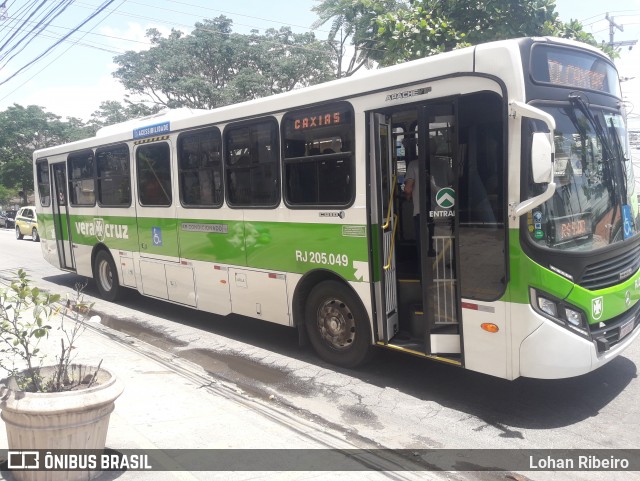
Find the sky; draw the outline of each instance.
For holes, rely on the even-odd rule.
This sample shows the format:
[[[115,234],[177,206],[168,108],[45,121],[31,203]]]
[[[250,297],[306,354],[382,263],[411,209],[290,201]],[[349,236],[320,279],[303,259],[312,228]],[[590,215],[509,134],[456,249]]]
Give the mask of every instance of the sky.
[[[116,67],[113,57],[126,51],[147,48],[146,29],[153,27],[166,34],[173,28],[188,33],[196,22],[221,15],[232,18],[235,32],[247,33],[252,29],[260,30],[287,25],[297,32],[309,31],[317,16],[310,10],[319,0],[238,0],[234,2],[218,0],[116,0],[100,15],[88,23],[51,53],[10,80],[6,81],[16,70],[33,58],[35,51],[39,52],[52,43],[51,35],[59,35],[67,33],[100,6],[104,0],[76,0],[60,17],[52,22],[52,26],[7,65],[0,61],[0,111],[16,103],[24,106],[36,104],[61,117],[77,117],[86,121],[104,100],[123,100],[125,92],[112,74]],[[562,20],[577,19],[599,40],[609,41],[609,23],[604,17],[608,13],[623,30],[615,29],[614,41],[640,40],[640,0],[610,0],[606,3],[592,0],[556,0],[556,10]],[[628,100],[630,125],[640,129],[640,42],[633,48],[623,47],[620,58],[616,62],[621,77],[630,79],[622,83],[624,97]],[[34,0],[6,0],[6,13],[0,12],[0,40],[4,37],[12,16]],[[313,29],[318,38],[326,38],[328,31],[327,26]]]

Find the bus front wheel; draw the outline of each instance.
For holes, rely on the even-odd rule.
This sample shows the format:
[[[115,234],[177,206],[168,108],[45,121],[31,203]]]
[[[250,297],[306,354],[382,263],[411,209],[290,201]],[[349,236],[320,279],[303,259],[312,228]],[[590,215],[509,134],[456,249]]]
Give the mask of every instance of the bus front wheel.
[[[324,281],[313,288],[307,300],[305,314],[305,322],[310,341],[318,355],[327,362],[344,367],[355,367],[363,363],[368,359],[371,349],[371,337],[368,316],[361,302],[354,293],[343,284],[337,281]]]
[[[101,297],[106,300],[111,302],[115,301],[120,297],[122,289],[119,284],[118,275],[115,264],[111,256],[105,250],[100,250],[96,256],[94,266],[94,278]]]

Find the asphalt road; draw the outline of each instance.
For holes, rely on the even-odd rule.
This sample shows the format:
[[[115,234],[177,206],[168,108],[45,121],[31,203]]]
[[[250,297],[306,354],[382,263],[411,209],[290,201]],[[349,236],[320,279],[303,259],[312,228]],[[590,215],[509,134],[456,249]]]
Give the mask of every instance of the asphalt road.
[[[510,382],[395,352],[381,350],[368,365],[356,370],[337,369],[321,361],[308,349],[298,348],[296,332],[292,329],[237,316],[221,317],[144,297],[133,292],[117,305],[97,299],[93,309],[101,315],[103,323],[201,365],[213,375],[235,383],[251,395],[274,398],[297,415],[346,431],[355,439],[366,439],[388,448],[456,448],[541,449],[545,448],[640,449],[640,383],[637,378],[637,364],[640,359],[640,343],[636,343],[621,356],[598,370],[580,377],[555,381],[522,379]],[[23,266],[40,286],[62,293],[83,279],[48,265],[42,258],[39,244],[28,239],[17,241],[12,231],[0,229],[0,275]],[[596,480],[640,479],[640,474],[633,472],[543,472],[527,471],[518,476],[502,473],[476,474],[474,479]],[[84,290],[87,295],[99,297],[91,280]]]

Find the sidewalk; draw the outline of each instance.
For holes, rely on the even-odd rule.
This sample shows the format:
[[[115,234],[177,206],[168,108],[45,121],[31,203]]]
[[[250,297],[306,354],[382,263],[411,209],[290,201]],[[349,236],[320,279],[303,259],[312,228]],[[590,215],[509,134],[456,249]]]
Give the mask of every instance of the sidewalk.
[[[304,419],[279,406],[277,399],[261,400],[244,393],[235,385],[215,380],[197,365],[95,322],[88,322],[89,326],[80,337],[76,362],[96,365],[102,359],[102,365],[116,375],[125,385],[124,393],[117,400],[111,418],[106,447],[118,451],[129,449],[161,450],[182,449],[345,449],[370,448],[374,446],[354,446],[343,434]],[[181,467],[185,471],[129,471],[104,473],[99,479],[103,481],[116,480],[160,480],[267,479],[344,479],[345,475],[362,479],[417,479],[416,473],[405,472],[395,473],[369,471],[344,473],[323,471],[311,472],[276,472],[244,471],[224,472],[190,471],[187,463]],[[0,420],[0,449],[8,449],[4,423]],[[437,479],[434,473],[422,472],[419,479]]]

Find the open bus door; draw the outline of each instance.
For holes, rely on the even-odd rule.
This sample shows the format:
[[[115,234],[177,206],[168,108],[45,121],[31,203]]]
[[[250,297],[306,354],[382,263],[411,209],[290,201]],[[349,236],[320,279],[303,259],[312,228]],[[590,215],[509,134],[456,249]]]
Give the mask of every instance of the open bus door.
[[[375,195],[374,203],[372,225],[377,226],[372,233],[372,237],[377,236],[376,242],[383,247],[379,252],[380,258],[375,260],[374,265],[382,265],[382,276],[375,284],[376,311],[384,315],[378,317],[378,336],[385,342],[389,341],[399,330],[397,297],[396,265],[394,252],[397,217],[395,211],[395,202],[397,181],[393,163],[391,127],[384,114],[370,113],[370,146],[372,183],[375,182],[376,188],[371,190]]]
[[[53,180],[53,190],[54,194],[51,204],[53,212],[53,216],[55,232],[56,244],[60,267],[66,270],[75,270],[75,263],[73,251],[73,243],[70,225],[70,220],[68,208],[68,196],[66,166],[66,162],[57,163],[51,164],[51,172]]]
[[[458,249],[458,210],[457,199],[459,171],[455,102],[410,105],[369,114],[370,152],[372,251],[377,258],[372,259],[372,265],[377,266],[378,278],[374,287],[378,342],[393,348],[398,348],[431,357],[446,358],[457,364],[461,363],[462,340],[461,329]],[[400,191],[405,173],[414,161],[417,168],[418,184],[419,198],[419,223],[413,215],[415,211],[411,197]]]
[[[422,106],[418,111],[418,151],[420,192],[425,192],[420,197],[420,222],[419,243],[421,266],[422,322],[425,338],[425,354],[430,355],[451,355],[455,357],[461,353],[462,334],[461,329],[458,248],[458,204],[457,200],[459,173],[458,145],[455,104],[451,102]],[[421,314],[414,313],[419,320]]]

